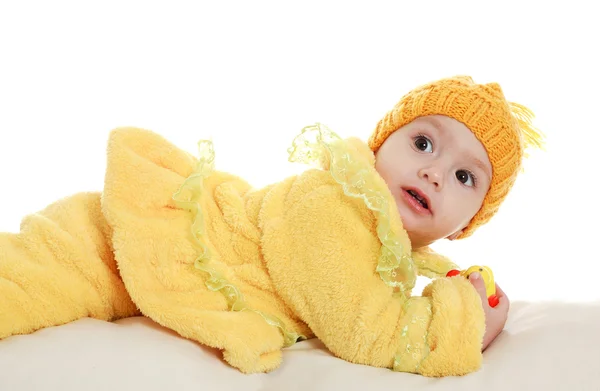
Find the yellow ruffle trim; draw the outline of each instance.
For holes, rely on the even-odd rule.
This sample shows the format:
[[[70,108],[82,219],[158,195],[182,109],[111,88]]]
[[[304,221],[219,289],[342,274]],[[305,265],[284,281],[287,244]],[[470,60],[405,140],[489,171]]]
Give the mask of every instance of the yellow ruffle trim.
[[[390,222],[390,197],[385,182],[381,180],[372,164],[367,164],[366,158],[362,157],[335,133],[320,123],[303,128],[300,135],[296,137],[288,151],[290,162],[299,162],[328,169],[336,182],[342,186],[344,193],[348,196],[362,199],[367,207],[376,214],[377,222],[377,235],[382,245],[376,269],[382,279],[387,285],[398,289],[397,293],[404,296],[413,289],[416,281],[417,272],[410,253],[410,249],[404,247],[398,239],[398,234],[393,231]],[[392,210],[396,209],[393,203]]]
[[[366,163],[364,159],[341,138],[322,124],[316,124],[303,128],[301,134],[295,138],[289,150],[289,160],[317,166],[328,169],[333,177],[342,187],[346,195],[362,199],[367,207],[377,214],[377,234],[382,246],[376,269],[383,281],[390,287],[398,288],[396,292],[405,298],[405,325],[401,333],[404,348],[399,350],[395,357],[393,369],[399,371],[414,372],[429,352],[425,335],[422,342],[413,345],[409,344],[411,329],[423,327],[423,322],[427,322],[432,310],[429,302],[414,306],[424,298],[407,298],[406,293],[412,290],[416,281],[417,269],[411,257],[410,251],[401,244],[390,223],[390,202],[384,182],[377,180],[378,176],[373,166]],[[207,273],[211,277],[205,282],[209,290],[221,292],[227,300],[229,309],[233,311],[252,311],[262,316],[268,324],[280,329],[284,338],[284,346],[290,346],[305,337],[294,332],[288,331],[282,321],[275,317],[250,308],[245,303],[242,293],[220,273],[210,265],[210,251],[203,241],[204,231],[204,221],[200,202],[203,191],[203,180],[214,171],[214,152],[212,142],[203,140],[198,143],[199,157],[195,170],[183,183],[173,197],[177,207],[190,211],[193,217],[191,228],[193,243],[199,252],[194,263],[196,268]],[[184,192],[190,193],[190,199],[181,199]]]
[[[205,223],[200,201],[204,191],[203,182],[214,170],[214,162],[215,156],[212,141],[203,140],[198,143],[199,157],[194,171],[183,183],[177,192],[172,197],[177,207],[191,212],[193,220],[191,228],[192,241],[198,252],[194,264],[197,269],[207,273],[209,277],[204,284],[212,291],[220,291],[226,298],[229,310],[234,311],[251,311],[257,313],[269,324],[280,329],[284,339],[284,347],[290,346],[305,337],[294,332],[288,331],[284,323],[276,317],[251,308],[245,302],[242,292],[211,265],[210,261],[211,255],[209,249],[203,240]],[[184,199],[182,193],[189,194],[189,199]]]
[[[431,303],[424,297],[408,297],[407,293],[414,289],[417,273],[417,268],[413,261],[410,249],[404,247],[398,239],[398,233],[394,232],[390,223],[390,210],[396,210],[395,203],[388,194],[389,190],[372,165],[346,142],[324,125],[318,123],[314,125],[305,127],[289,149],[289,161],[315,165],[323,169],[328,169],[336,182],[341,185],[346,195],[362,199],[367,207],[375,213],[377,218],[377,234],[382,246],[376,270],[387,285],[398,289],[395,293],[404,300],[404,315],[402,319],[404,325],[401,331],[399,349],[394,357],[393,370],[405,372],[417,372],[420,365],[430,352],[427,342],[428,332],[415,339],[412,335],[428,329],[431,316]],[[422,271],[429,275],[439,275],[439,271]],[[425,261],[422,266],[425,270]]]

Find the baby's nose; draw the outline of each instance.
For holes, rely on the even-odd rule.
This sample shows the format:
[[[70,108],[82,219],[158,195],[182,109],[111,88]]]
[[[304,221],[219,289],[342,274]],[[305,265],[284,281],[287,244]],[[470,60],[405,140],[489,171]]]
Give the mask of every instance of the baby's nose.
[[[429,168],[431,169],[424,170],[422,173],[422,177],[432,184],[437,188],[441,187],[441,186],[443,182],[443,178],[439,170],[433,169],[435,168]]]
[[[439,180],[439,176],[434,173],[435,174],[430,174],[428,177],[429,181],[436,186],[439,186],[440,182]]]

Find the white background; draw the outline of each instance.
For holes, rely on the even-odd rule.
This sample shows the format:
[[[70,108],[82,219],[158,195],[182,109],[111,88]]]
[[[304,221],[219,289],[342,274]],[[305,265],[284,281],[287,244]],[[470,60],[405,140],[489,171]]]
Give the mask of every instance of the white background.
[[[443,1],[343,2],[322,1],[272,2],[256,1],[157,2],[111,1],[0,2],[0,230],[17,232],[21,217],[73,192],[102,189],[105,145],[108,132],[116,126],[133,125],[157,131],[177,145],[193,153],[200,138],[214,139],[218,168],[235,172],[259,187],[302,169],[287,163],[287,147],[302,127],[320,120],[342,136],[354,135],[366,139],[382,115],[406,92],[421,83],[456,74],[469,74],[479,82],[499,81],[508,99],[527,105],[537,114],[536,124],[548,135],[547,152],[534,154],[498,216],[467,241],[442,242],[436,247],[463,266],[482,263],[491,265],[499,282],[513,300],[587,300],[600,298],[598,283],[598,171],[600,69],[597,13],[581,1],[535,3],[524,1],[482,2]]]

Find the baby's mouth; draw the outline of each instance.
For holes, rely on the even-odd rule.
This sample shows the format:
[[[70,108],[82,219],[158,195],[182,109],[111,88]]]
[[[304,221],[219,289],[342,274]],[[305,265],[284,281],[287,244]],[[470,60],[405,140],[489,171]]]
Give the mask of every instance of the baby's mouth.
[[[425,209],[429,209],[429,207],[427,201],[419,194],[413,190],[406,190],[409,194],[419,202]]]

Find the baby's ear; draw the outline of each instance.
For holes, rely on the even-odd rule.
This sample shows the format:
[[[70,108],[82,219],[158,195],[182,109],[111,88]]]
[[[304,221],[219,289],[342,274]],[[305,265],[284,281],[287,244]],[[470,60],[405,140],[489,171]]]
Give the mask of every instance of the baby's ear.
[[[463,233],[464,229],[462,229],[452,234],[447,237],[448,240],[456,240],[458,236],[459,236]]]

